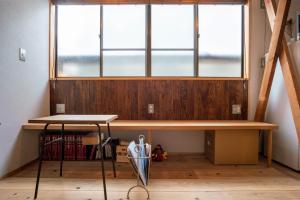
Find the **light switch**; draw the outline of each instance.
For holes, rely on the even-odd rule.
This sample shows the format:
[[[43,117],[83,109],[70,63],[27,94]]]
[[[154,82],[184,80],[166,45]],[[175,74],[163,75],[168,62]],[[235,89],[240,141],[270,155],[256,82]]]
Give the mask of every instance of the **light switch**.
[[[148,114],[154,114],[154,104],[148,104]]]
[[[25,62],[26,60],[26,50],[22,48],[19,48],[19,60]]]
[[[65,113],[65,104],[56,104],[56,112],[57,114],[61,114]]]
[[[232,107],[232,114],[241,114],[241,105],[239,104],[233,104]]]

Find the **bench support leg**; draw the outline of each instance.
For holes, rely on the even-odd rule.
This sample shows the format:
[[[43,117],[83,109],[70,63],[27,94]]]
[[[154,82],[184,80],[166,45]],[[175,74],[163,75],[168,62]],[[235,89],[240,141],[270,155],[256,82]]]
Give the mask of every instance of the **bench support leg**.
[[[269,130],[268,134],[267,135],[268,144],[267,145],[267,163],[268,167],[271,167],[272,163],[272,130]]]
[[[115,162],[114,158],[115,159],[114,155],[116,155],[116,152],[114,151],[112,139],[111,138],[110,142],[109,142],[112,154],[111,157],[112,155],[111,159],[112,157],[112,164],[113,168],[114,178],[116,178],[116,171]],[[108,122],[107,126],[108,130],[108,134],[110,138],[111,136],[110,125]]]
[[[39,151],[39,163],[37,176],[36,180],[36,184],[34,196],[34,199],[36,199],[38,195],[38,191],[39,185],[40,176],[42,165],[43,158],[44,154],[45,142],[45,138],[47,134],[47,128],[49,124],[46,124],[42,133],[41,132],[42,141],[40,142]]]
[[[150,130],[148,130],[147,135],[147,142],[152,145],[152,131]]]
[[[61,142],[60,146],[61,144],[61,148],[60,163],[60,177],[62,177],[63,173],[63,169],[64,153],[64,124],[62,124],[61,135]]]
[[[107,200],[106,182],[105,175],[105,168],[104,164],[103,151],[102,139],[101,134],[101,129],[99,124],[96,124],[97,128],[98,126],[98,131],[100,144],[100,148],[99,151],[100,149],[101,161],[101,169],[102,175],[103,185],[104,195],[104,199]]]

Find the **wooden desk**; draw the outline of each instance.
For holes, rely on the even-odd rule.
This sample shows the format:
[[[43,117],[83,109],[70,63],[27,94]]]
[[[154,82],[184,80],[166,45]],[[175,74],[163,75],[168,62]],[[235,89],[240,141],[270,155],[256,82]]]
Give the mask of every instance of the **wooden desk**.
[[[42,123],[43,129],[44,130],[41,134],[42,141],[40,150],[41,150],[39,157],[39,164],[36,182],[35,192],[34,199],[36,199],[38,194],[38,190],[41,170],[42,165],[44,148],[46,144],[45,141],[45,137],[47,134],[48,127],[52,124],[56,125],[61,124],[59,128],[61,131],[61,139],[60,137],[61,145],[61,149],[60,172],[60,176],[62,176],[62,167],[64,158],[64,132],[66,124],[70,125],[71,124],[75,125],[82,124],[92,126],[96,127],[98,131],[100,143],[99,145],[100,155],[102,154],[102,150],[103,146],[102,144],[101,129],[100,124],[104,124],[107,126],[109,137],[107,141],[111,138],[110,127],[109,123],[118,118],[118,116],[116,115],[53,115],[55,116],[50,116],[32,119],[27,122],[34,124],[38,123]],[[102,174],[104,193],[104,199],[107,200],[106,184],[105,179],[105,171],[104,164],[102,156],[101,156]],[[115,177],[116,177],[114,159],[112,159],[113,168]]]
[[[116,120],[110,123],[112,130],[138,130],[147,131],[148,135],[148,142],[151,143],[152,141],[152,135],[153,131],[186,130],[193,130],[212,131],[221,130],[219,131],[242,130],[248,131],[251,130],[263,130],[267,133],[268,137],[268,145],[267,152],[268,162],[268,166],[271,166],[272,158],[272,131],[279,127],[275,124],[271,124],[269,123],[240,120],[234,121],[236,120]],[[97,131],[96,127],[88,124],[80,125],[69,124],[65,126],[65,130],[80,131]],[[28,123],[23,125],[23,129],[28,130],[42,130],[44,125],[45,124],[34,124]],[[60,130],[61,126],[56,124],[48,126],[50,130]],[[100,126],[106,126],[105,124]]]

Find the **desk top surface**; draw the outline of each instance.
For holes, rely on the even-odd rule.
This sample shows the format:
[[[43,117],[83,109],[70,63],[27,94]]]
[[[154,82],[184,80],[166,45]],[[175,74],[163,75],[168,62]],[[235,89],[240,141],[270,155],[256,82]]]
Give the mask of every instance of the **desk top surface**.
[[[143,130],[141,129],[150,130],[226,130],[241,129],[270,130],[277,129],[278,125],[270,123],[250,121],[244,120],[116,120],[112,122],[111,121],[110,126],[115,129],[120,129]],[[71,130],[93,130],[95,127],[88,125],[89,123],[85,124],[81,123],[78,125],[69,125],[64,128]],[[29,124],[23,124],[23,129],[28,130],[32,130],[43,129],[44,124]],[[48,128],[58,129],[61,127],[52,125]],[[47,123],[45,122],[35,122],[38,123]]]
[[[54,116],[49,116],[37,118],[29,120],[27,121],[30,123],[41,123],[60,124],[104,124],[109,123],[114,120],[118,118],[118,116],[116,115],[52,115]]]

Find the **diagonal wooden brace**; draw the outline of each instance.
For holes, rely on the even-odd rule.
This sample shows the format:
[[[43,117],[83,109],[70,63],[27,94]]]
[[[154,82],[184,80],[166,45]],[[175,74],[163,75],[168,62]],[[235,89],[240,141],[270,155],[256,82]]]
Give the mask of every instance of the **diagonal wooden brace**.
[[[282,43],[282,49],[279,57],[283,74],[288,95],[294,120],[294,121],[298,136],[298,140],[300,143],[300,94],[299,77],[297,77],[297,74],[296,69],[292,61],[292,57],[289,50],[286,40],[284,36]],[[276,15],[276,2],[275,0],[271,0],[271,4],[266,7],[270,23],[273,32],[274,20],[274,19]]]
[[[275,23],[273,28],[273,32],[269,49],[267,61],[264,72],[263,78],[259,95],[258,102],[255,115],[255,121],[264,121],[266,109],[273,80],[277,62],[282,44],[282,39],[284,35],[285,26],[287,19],[289,8],[292,0],[280,0],[279,2],[277,15],[275,17]],[[266,7],[271,5],[270,0],[265,0]]]
[[[299,143],[300,141],[300,88],[297,75],[296,69],[292,61],[292,57],[289,50],[286,40],[285,36],[283,36],[281,50],[279,56],[279,58],[287,91],[289,98],[290,103],[294,121],[297,132],[298,138]],[[275,25],[276,14],[280,11],[279,10],[276,12],[276,1],[274,0],[268,0],[268,2],[266,2],[266,8],[271,28],[271,29],[274,33]]]

